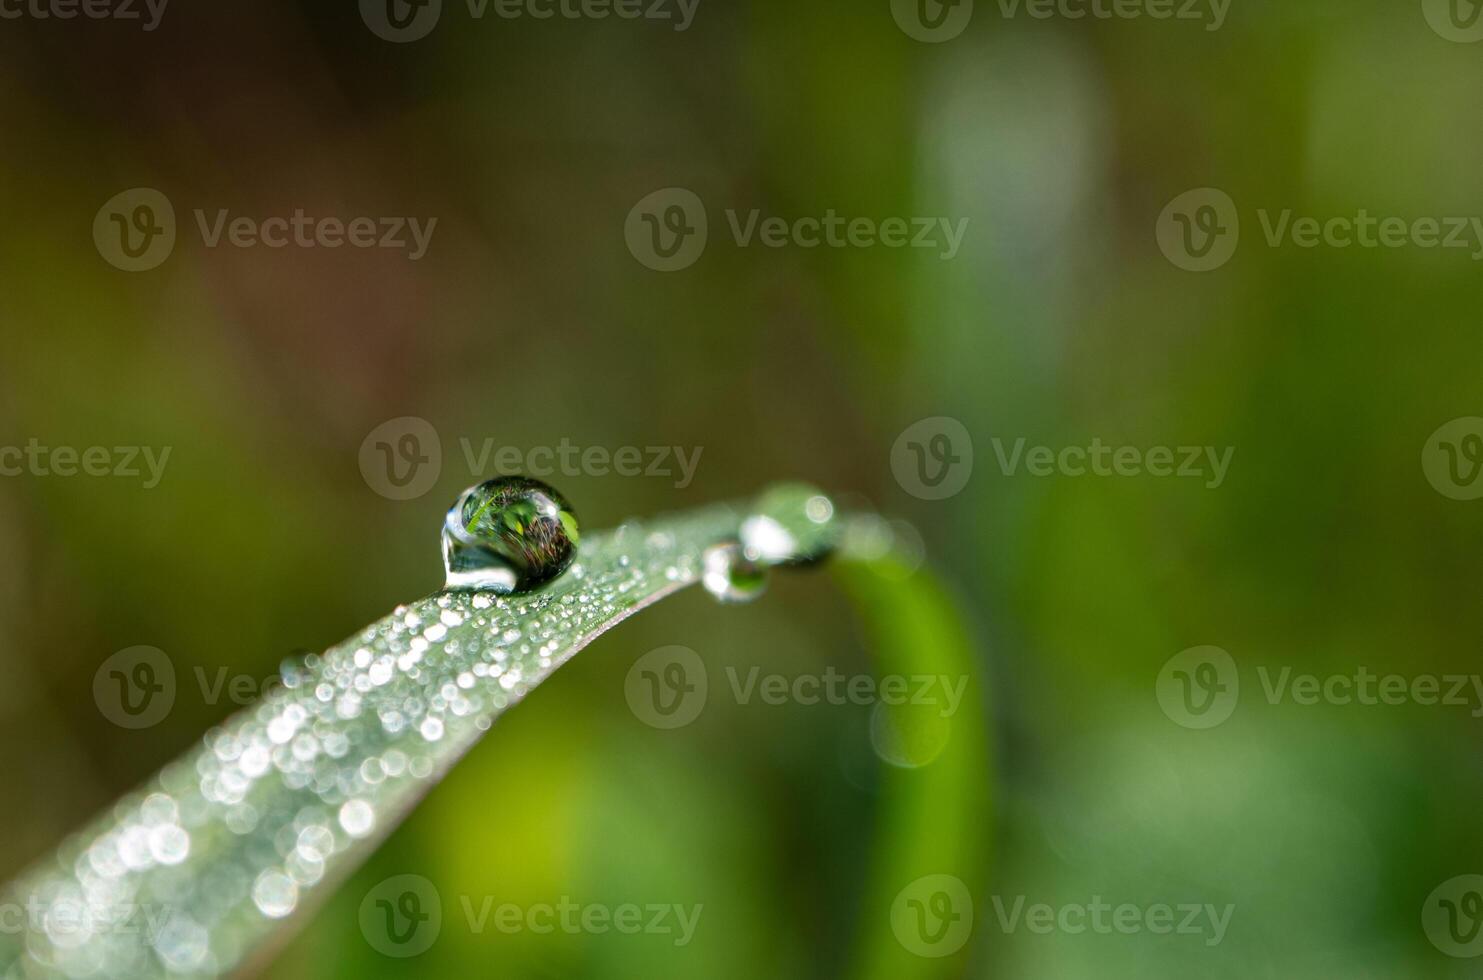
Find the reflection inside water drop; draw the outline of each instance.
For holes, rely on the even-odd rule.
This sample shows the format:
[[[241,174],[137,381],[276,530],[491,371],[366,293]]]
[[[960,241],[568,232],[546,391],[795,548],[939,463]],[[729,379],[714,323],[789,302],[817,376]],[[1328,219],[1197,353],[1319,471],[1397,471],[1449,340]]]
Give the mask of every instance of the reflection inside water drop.
[[[580,531],[574,510],[558,491],[538,481],[522,477],[506,477],[484,482],[464,492],[448,513],[442,533],[447,589],[486,589],[503,593],[529,591],[561,575],[571,564],[577,552]]]

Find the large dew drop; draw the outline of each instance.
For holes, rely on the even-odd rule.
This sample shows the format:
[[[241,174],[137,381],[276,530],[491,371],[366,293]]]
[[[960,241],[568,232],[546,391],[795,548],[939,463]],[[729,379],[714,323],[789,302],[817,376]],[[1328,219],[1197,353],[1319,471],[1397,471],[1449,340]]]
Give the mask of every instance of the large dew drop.
[[[571,564],[577,552],[579,529],[575,512],[561,494],[546,484],[525,477],[506,477],[484,482],[464,492],[448,513],[442,534],[447,588],[489,590],[506,594],[529,591],[560,576]]]

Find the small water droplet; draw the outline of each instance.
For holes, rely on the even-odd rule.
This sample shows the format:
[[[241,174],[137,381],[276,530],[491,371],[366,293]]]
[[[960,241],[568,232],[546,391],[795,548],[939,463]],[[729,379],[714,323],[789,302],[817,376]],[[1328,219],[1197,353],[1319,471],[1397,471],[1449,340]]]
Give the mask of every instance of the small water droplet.
[[[287,875],[275,869],[271,869],[261,873],[254,884],[252,895],[254,902],[262,913],[269,918],[283,918],[290,914],[295,908],[298,898],[298,887],[296,882]]]
[[[342,806],[339,812],[339,821],[342,828],[352,837],[359,838],[366,836],[374,828],[375,816],[372,807],[362,799],[351,799]]]
[[[577,552],[579,532],[576,514],[562,495],[543,483],[523,477],[510,477],[487,481],[464,492],[448,513],[442,535],[448,589],[481,589],[504,593],[529,591],[561,575],[571,564]]]
[[[703,556],[702,584],[711,595],[722,603],[740,603],[754,601],[766,591],[767,572],[765,567],[750,560],[744,555],[740,545],[734,542],[716,545],[706,550]]]
[[[884,761],[901,768],[920,768],[929,764],[939,756],[951,739],[951,720],[943,715],[934,707],[917,704],[889,704],[878,701],[872,710],[870,721],[870,740],[877,755]]]
[[[184,829],[175,824],[165,824],[154,828],[150,831],[149,844],[152,857],[161,864],[168,865],[180,864],[188,856],[190,848],[190,837]]]
[[[745,558],[768,564],[807,564],[822,560],[832,552],[838,543],[842,527],[832,500],[816,487],[802,483],[787,483],[770,488],[761,495],[753,506],[751,515],[742,522],[739,535]]]

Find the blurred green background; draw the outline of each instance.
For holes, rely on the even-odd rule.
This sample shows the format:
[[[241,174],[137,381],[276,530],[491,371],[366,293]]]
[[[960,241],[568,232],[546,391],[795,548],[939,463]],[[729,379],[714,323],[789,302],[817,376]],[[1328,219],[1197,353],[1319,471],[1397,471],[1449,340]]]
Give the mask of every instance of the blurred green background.
[[[1470,706],[1269,703],[1257,673],[1473,675],[1478,657],[1481,504],[1448,498],[1429,485],[1420,459],[1436,428],[1480,411],[1480,267],[1469,250],[1270,245],[1257,214],[1483,216],[1480,47],[1442,36],[1433,3],[1233,2],[1223,22],[1031,15],[981,0],[957,37],[925,44],[899,26],[889,3],[700,3],[687,30],[643,19],[475,17],[453,0],[429,36],[404,45],[378,38],[352,3],[171,4],[154,31],[118,20],[0,19],[0,445],[172,447],[165,479],[0,477],[0,786],[0,877],[13,875],[232,711],[186,684],[166,721],[122,732],[93,703],[93,672],[114,651],[144,643],[167,651],[179,671],[269,677],[293,650],[321,649],[441,582],[436,534],[446,506],[474,478],[458,439],[512,446],[678,446],[703,450],[694,478],[553,475],[589,527],[750,493],[774,478],[801,476],[913,522],[935,569],[966,608],[993,726],[992,764],[976,775],[996,802],[984,867],[936,869],[978,882],[971,943],[918,969],[966,977],[1464,977],[1478,968],[1429,942],[1423,908],[1443,881],[1481,870],[1479,720]],[[864,899],[878,817],[916,784],[882,775],[864,706],[742,705],[716,697],[695,724],[671,733],[643,725],[623,699],[625,673],[646,650],[681,643],[712,663],[789,674],[872,669],[860,620],[828,576],[786,576],[756,605],[722,611],[701,594],[669,601],[605,637],[514,710],[263,973],[273,977],[854,976],[862,945],[891,932],[886,912]],[[204,247],[192,211],[241,215],[429,215],[439,222],[425,258],[382,249]],[[969,219],[961,250],[739,246],[725,211]],[[704,904],[695,938],[471,930],[458,900]],[[1027,444],[1233,447],[1225,481],[1004,473],[994,448]],[[1224,937],[1008,929],[998,911],[1024,902],[1233,905]],[[435,881],[446,908],[441,939],[419,958],[386,959],[361,938],[356,909],[376,882],[407,872]],[[174,203],[180,239],[162,266],[132,275],[105,262],[90,233],[100,206],[130,187],[155,187]],[[693,190],[709,211],[709,244],[692,267],[662,274],[635,260],[623,230],[636,202],[669,186]],[[1154,687],[1171,656],[1203,644],[1227,649],[1240,667],[1241,702],[1227,723],[1194,731],[1162,711]],[[1240,248],[1216,271],[1189,273],[1161,253],[1155,226],[1169,201],[1205,186],[1230,194],[1241,216]],[[972,480],[949,500],[921,500],[892,475],[892,446],[911,423],[938,415],[960,420],[974,440]],[[410,501],[387,500],[361,476],[366,434],[402,415],[427,419],[442,437],[442,468],[434,489]]]

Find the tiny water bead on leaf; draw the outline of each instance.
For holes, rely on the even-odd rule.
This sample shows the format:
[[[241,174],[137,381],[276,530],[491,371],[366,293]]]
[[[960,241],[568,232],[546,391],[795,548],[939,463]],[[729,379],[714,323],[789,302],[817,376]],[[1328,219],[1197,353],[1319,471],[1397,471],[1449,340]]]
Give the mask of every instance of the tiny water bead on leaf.
[[[751,602],[766,592],[768,575],[766,567],[750,560],[743,554],[741,546],[734,541],[711,546],[702,556],[702,585],[716,600],[728,604]]]
[[[842,530],[833,501],[816,487],[803,483],[787,483],[770,488],[756,500],[740,524],[737,539],[712,546],[703,555],[702,586],[715,598],[724,603],[752,602],[766,591],[769,568],[775,565],[810,565],[826,559],[838,546]]]
[[[579,527],[575,511],[559,492],[544,483],[524,477],[506,477],[484,482],[464,492],[447,514],[442,536],[448,589],[485,589],[502,593],[526,592],[563,575],[577,553]]]
[[[756,500],[748,517],[741,524],[739,535],[744,556],[751,561],[769,564],[811,564],[822,560],[835,550],[841,537],[842,527],[832,500],[818,488],[805,483],[784,483],[769,489]]]

